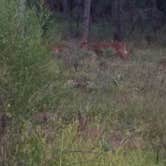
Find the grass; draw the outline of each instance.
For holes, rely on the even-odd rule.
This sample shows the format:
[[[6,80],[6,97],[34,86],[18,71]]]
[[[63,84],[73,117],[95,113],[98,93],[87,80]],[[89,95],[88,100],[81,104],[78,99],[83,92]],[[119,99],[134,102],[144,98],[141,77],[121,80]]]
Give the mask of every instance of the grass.
[[[50,131],[48,128],[42,127],[39,125],[33,127],[33,130],[29,131],[30,124],[28,121],[22,128],[22,133],[18,133],[17,137],[18,136],[22,136],[17,138],[17,142],[15,142],[15,146],[10,145],[10,142],[7,143],[8,149],[10,146],[10,151],[7,157],[11,157],[0,163],[4,165],[27,165],[56,166],[65,165],[63,166],[72,165],[83,165],[87,166],[92,165],[101,165],[105,166],[109,165],[116,165],[121,166],[126,165],[130,166],[159,165],[164,166],[164,162],[160,161],[156,164],[155,155],[153,151],[149,151],[141,149],[126,149],[126,150],[121,147],[114,151],[105,149],[103,144],[101,141],[88,139],[88,140],[78,137],[76,123],[71,124],[67,126],[60,131],[52,130]]]
[[[132,49],[131,58],[127,61],[123,61],[113,55],[108,51],[104,57],[95,57],[94,53],[81,50],[77,48],[77,44],[70,42],[70,47],[59,55],[53,55],[44,44],[47,37],[43,38],[42,28],[36,14],[31,10],[25,14],[25,22],[22,23],[25,30],[23,36],[18,35],[18,29],[23,27],[18,24],[16,15],[17,3],[11,1],[8,4],[5,0],[1,0],[0,5],[1,12],[0,19],[0,26],[2,34],[0,40],[0,118],[0,165],[7,166],[16,166],[20,165],[35,166],[54,166],[81,165],[88,166],[93,165],[108,166],[144,166],[148,165],[153,166],[164,166],[166,162],[165,157],[166,136],[165,129],[166,125],[165,120],[166,80],[164,64],[165,48],[160,46],[154,45],[140,48],[128,43]],[[78,71],[73,70],[76,62],[78,66]]]
[[[5,135],[3,141],[7,144],[4,144],[2,163],[8,165],[49,165],[88,165],[117,165],[121,166],[126,165],[136,165],[140,166],[149,165],[164,165],[165,163],[165,125],[165,84],[165,71],[158,68],[160,58],[152,62],[143,61],[131,60],[124,62],[116,58],[110,61],[105,57],[107,67],[102,71],[98,69],[98,63],[101,59],[97,60],[90,68],[83,64],[77,72],[73,72],[72,66],[66,67],[61,66],[63,73],[60,78],[61,91],[66,93],[55,93],[54,89],[47,87],[44,91],[42,88],[32,100],[32,104],[38,101],[45,104],[41,111],[37,109],[40,114],[32,112],[30,117],[26,120],[20,119],[20,122],[16,122],[17,118],[12,120],[13,124],[9,124],[8,131]],[[83,81],[87,79],[91,85],[86,87],[75,87],[67,84],[69,79],[79,79],[83,77],[87,77]],[[84,119],[88,122],[84,125],[77,116],[80,111],[83,120]],[[57,98],[53,101],[58,101],[55,107],[49,100],[52,100],[52,96]],[[48,111],[48,117],[43,115]],[[78,128],[82,128],[79,132]]]

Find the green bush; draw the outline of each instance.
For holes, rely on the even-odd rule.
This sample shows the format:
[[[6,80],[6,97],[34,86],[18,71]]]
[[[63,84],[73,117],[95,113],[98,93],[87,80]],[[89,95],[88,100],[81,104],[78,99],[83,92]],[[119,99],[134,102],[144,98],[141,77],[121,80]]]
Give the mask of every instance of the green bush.
[[[26,115],[35,111],[40,111],[47,108],[43,107],[55,107],[58,99],[57,95],[58,91],[56,90],[61,88],[60,78],[60,71],[58,66],[51,58],[50,53],[47,48],[42,45],[42,30],[39,19],[36,15],[34,11],[27,9],[24,15],[23,21],[20,21],[18,15],[18,5],[16,1],[8,1],[2,0],[0,3],[0,32],[1,30],[0,39],[0,70],[1,68],[0,77],[0,103],[3,111],[8,111],[14,114],[20,113],[23,114],[26,112]]]

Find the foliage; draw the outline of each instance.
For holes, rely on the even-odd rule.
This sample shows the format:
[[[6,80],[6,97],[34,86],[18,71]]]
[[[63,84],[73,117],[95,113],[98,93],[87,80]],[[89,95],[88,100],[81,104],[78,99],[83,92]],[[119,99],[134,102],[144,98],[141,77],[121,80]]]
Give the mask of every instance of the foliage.
[[[56,97],[52,92],[56,90],[57,86],[60,88],[57,80],[60,76],[60,71],[58,65],[54,62],[52,62],[51,57],[49,52],[46,48],[42,46],[42,41],[41,37],[42,33],[41,26],[38,18],[33,10],[27,10],[25,16],[24,21],[21,25],[18,23],[17,12],[17,3],[14,1],[9,1],[9,2],[2,0],[0,5],[1,10],[0,21],[1,36],[0,45],[1,49],[0,60],[2,73],[1,74],[1,95],[3,106],[3,111],[9,111],[13,114],[29,112],[29,113],[41,110],[50,105],[49,103],[53,102],[55,106],[51,106],[53,110],[56,105]],[[23,25],[24,31],[19,32]],[[41,97],[41,93],[43,93]]]
[[[105,151],[102,146],[102,142],[98,142],[90,140],[86,140],[80,137],[78,137],[77,132],[76,123],[71,124],[65,127],[59,133],[56,129],[49,133],[47,129],[41,126],[31,126],[33,125],[25,120],[24,125],[20,126],[22,128],[16,128],[13,130],[12,137],[14,144],[10,144],[10,136],[6,144],[6,148],[11,148],[6,155],[5,161],[1,162],[4,166],[9,165],[18,166],[16,165],[38,166],[38,165],[42,166],[49,165],[47,166],[72,165],[82,165],[82,164],[86,166],[95,165],[107,166],[108,165],[129,166],[141,166],[139,165],[145,166],[149,164],[153,166],[159,165],[160,166],[164,166],[163,162],[155,163],[154,156],[153,152],[141,150],[134,150],[136,151],[130,150],[126,151],[122,149],[118,149],[115,153],[111,151]],[[4,151],[4,157],[6,152]]]
[[[112,50],[106,50],[101,57],[96,55],[92,52],[78,49],[77,44],[70,42],[73,44],[59,55],[55,54],[53,58],[50,52],[43,44],[48,37],[52,37],[51,41],[55,40],[60,40],[67,23],[62,21],[56,19],[51,21],[46,32],[43,36],[43,21],[47,20],[47,14],[37,15],[35,9],[26,9],[23,21],[20,22],[18,15],[18,2],[11,0],[0,0],[0,60],[0,112],[4,112],[10,117],[4,124],[0,120],[0,132],[3,126],[6,132],[0,134],[0,165],[9,166],[27,165],[30,166],[49,166],[83,165],[87,166],[96,165],[105,166],[109,165],[126,166],[144,166],[148,165],[155,166],[165,166],[166,126],[165,119],[166,119],[165,104],[166,95],[165,91],[166,87],[165,66],[160,67],[160,61],[165,55],[165,48],[152,47],[139,50],[137,46],[133,52],[133,57],[129,60],[124,62],[116,58],[112,58]],[[95,137],[93,133],[102,129],[102,137]],[[82,126],[78,114],[79,112],[86,123]],[[79,126],[84,127],[80,133]],[[74,70],[76,64],[78,69]]]

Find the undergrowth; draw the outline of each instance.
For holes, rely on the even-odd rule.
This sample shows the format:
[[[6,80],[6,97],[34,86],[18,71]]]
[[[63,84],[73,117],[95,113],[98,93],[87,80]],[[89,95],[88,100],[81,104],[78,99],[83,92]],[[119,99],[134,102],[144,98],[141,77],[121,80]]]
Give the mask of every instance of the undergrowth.
[[[165,69],[160,70],[159,61],[155,59],[158,52],[147,49],[143,51],[137,49],[133,54],[133,59],[126,62],[113,58],[106,57],[102,58],[90,59],[91,53],[85,53],[78,49],[70,48],[68,53],[64,52],[60,59],[52,55],[48,48],[44,45],[44,41],[48,36],[52,36],[59,40],[58,34],[60,28],[51,31],[51,27],[57,27],[56,22],[50,24],[50,29],[43,34],[43,25],[39,17],[33,9],[27,9],[24,15],[24,20],[20,21],[18,15],[18,6],[17,1],[7,0],[1,0],[0,3],[0,108],[0,165],[7,166],[16,166],[20,165],[35,166],[53,166],[82,165],[89,166],[93,165],[108,166],[144,166],[148,165],[153,166],[164,166],[165,162],[165,148],[166,144],[165,121],[166,115],[165,111],[166,85]],[[73,65],[77,62],[78,70],[74,72]],[[70,58],[70,62],[65,60],[66,55],[69,60]],[[135,54],[141,54],[140,58]],[[150,62],[150,56],[154,57]],[[5,113],[6,120],[3,119]]]

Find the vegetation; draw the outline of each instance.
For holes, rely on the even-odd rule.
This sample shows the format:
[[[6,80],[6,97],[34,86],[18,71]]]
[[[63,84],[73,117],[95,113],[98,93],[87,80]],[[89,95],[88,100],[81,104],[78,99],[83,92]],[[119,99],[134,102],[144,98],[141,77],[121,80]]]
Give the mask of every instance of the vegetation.
[[[0,3],[0,116],[0,165],[5,166],[71,166],[75,165],[94,166],[115,166],[164,166],[166,163],[166,113],[165,109],[166,93],[166,64],[165,53],[166,49],[163,45],[163,39],[160,43],[157,39],[150,44],[144,38],[137,41],[136,36],[127,39],[126,42],[130,50],[129,58],[124,60],[119,58],[115,52],[114,48],[108,41],[108,47],[104,43],[104,50],[99,42],[94,46],[101,49],[97,53],[93,45],[93,49],[84,49],[79,46],[78,38],[73,39],[69,34],[68,23],[61,14],[53,13],[42,6],[38,7],[39,4],[32,1],[20,7],[20,1],[14,0],[1,0]],[[112,37],[112,33],[103,28],[103,35],[99,34],[101,23],[94,23],[89,36],[93,42],[96,37],[96,41],[108,37],[108,32]],[[71,41],[67,41],[66,37],[70,36]],[[99,12],[95,7],[95,16]],[[87,31],[84,37],[88,39],[88,33]],[[73,19],[70,23],[74,26]],[[165,32],[162,28],[161,35]],[[106,1],[104,5],[109,6]],[[65,12],[69,12],[66,8]]]

